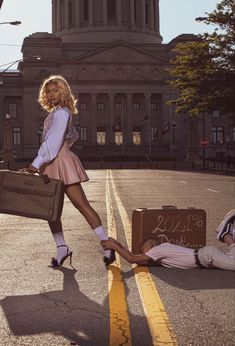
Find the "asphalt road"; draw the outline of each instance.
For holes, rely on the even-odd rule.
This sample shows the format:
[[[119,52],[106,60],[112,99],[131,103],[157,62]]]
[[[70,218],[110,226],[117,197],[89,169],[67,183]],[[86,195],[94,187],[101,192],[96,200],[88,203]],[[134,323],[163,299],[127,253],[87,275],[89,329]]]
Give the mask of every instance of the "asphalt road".
[[[45,221],[0,214],[0,266],[1,274],[0,297],[1,301],[0,318],[0,345],[48,345],[87,345],[91,346],[126,345],[140,346],[151,345],[179,345],[232,346],[235,342],[235,277],[234,272],[201,269],[185,270],[152,267],[145,269],[134,268],[122,259],[107,270],[103,265],[100,245],[84,219],[75,209],[66,198],[62,219],[64,226],[65,237],[74,252],[72,268],[67,261],[62,268],[54,270],[47,266],[55,252],[54,242]],[[110,236],[115,236],[125,245],[130,245],[130,235],[132,213],[136,208],[160,208],[164,205],[175,205],[179,208],[193,207],[205,209],[207,216],[207,243],[224,247],[215,238],[215,228],[224,216],[235,204],[235,177],[214,174],[158,170],[93,170],[88,172],[91,181],[83,184],[84,189],[91,204],[99,214]]]

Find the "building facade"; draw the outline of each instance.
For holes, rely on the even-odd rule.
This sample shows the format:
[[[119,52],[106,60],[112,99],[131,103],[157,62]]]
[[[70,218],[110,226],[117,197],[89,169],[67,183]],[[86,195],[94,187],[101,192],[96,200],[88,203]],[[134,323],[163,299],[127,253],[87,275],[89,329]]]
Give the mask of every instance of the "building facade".
[[[175,90],[170,89],[167,83],[169,62],[173,55],[172,51],[176,43],[196,39],[193,35],[188,34],[180,35],[167,44],[163,44],[159,28],[159,0],[52,0],[52,33],[37,32],[25,38],[22,45],[23,61],[19,63],[18,72],[6,72],[1,75],[0,95],[1,113],[0,126],[4,127],[5,115],[9,113],[12,127],[15,158],[30,158],[34,156],[40,143],[43,122],[46,115],[37,102],[39,87],[43,80],[50,75],[62,74],[68,81],[78,102],[79,115],[74,117],[74,123],[78,130],[80,137],[74,148],[81,156],[93,156],[136,155],[152,157],[172,157],[185,158],[188,152],[200,149],[200,139],[205,137],[209,139],[208,154],[212,156],[225,150],[226,138],[233,144],[235,140],[235,128],[229,127],[229,123],[217,113],[198,124],[197,130],[191,128],[187,116],[176,115],[173,108],[166,103],[175,96]],[[3,133],[0,137],[0,146],[3,147]],[[35,59],[39,55],[41,60]]]

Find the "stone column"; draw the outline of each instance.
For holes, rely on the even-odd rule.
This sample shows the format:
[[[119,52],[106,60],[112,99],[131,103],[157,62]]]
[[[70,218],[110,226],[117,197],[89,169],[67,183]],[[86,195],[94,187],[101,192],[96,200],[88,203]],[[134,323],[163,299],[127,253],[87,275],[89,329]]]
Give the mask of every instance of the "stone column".
[[[96,110],[96,99],[97,95],[96,93],[92,93],[91,96],[91,118],[90,116],[91,122],[91,140],[92,144],[96,144],[97,142],[97,127]]]
[[[107,25],[107,0],[103,0],[103,25]]]
[[[76,0],[75,3],[75,27],[78,28],[80,27],[80,0]]]
[[[108,94],[109,98],[109,109],[110,113],[109,117],[110,121],[109,120],[108,143],[114,144],[114,133],[112,128],[114,125],[114,103],[115,95],[114,93],[110,93]]]
[[[68,31],[69,27],[69,1],[67,0],[65,0],[64,5],[64,21],[65,29],[67,29]]]
[[[89,26],[93,26],[93,0],[89,0]]]
[[[122,11],[121,4],[121,0],[117,0],[117,25],[120,26],[122,25]]]
[[[130,0],[130,21],[131,27],[132,29],[135,25],[135,13],[134,9],[135,3],[134,5],[134,0]]]
[[[126,142],[131,145],[133,144],[133,129],[132,112],[132,98],[133,94],[132,93],[128,93],[126,94],[127,100],[127,129],[126,138]]]
[[[146,26],[146,17],[145,4],[145,0],[140,0],[142,1],[141,4],[141,13],[142,11],[141,24],[142,28],[145,28]]]
[[[57,26],[56,19],[57,21],[56,8],[56,0],[53,0],[52,3],[52,33],[56,32]]]
[[[57,0],[57,5],[56,3],[57,8],[57,12],[56,10],[57,14],[56,13],[57,18],[56,22],[57,24],[57,31],[61,31],[61,1],[59,0]]]
[[[155,31],[159,33],[160,29],[159,22],[159,0],[154,0],[155,4],[155,13],[154,11],[155,17]]]
[[[149,7],[150,15],[150,29],[153,30],[154,30],[154,6],[153,1],[155,0],[150,0],[150,9]]]

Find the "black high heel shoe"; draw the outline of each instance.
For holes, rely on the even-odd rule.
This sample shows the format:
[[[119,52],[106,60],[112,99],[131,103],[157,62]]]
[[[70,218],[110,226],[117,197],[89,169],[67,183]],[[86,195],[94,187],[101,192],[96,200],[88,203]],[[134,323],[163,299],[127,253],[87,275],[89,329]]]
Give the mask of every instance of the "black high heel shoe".
[[[111,253],[110,258],[109,258],[105,256],[104,255],[103,260],[104,262],[106,267],[111,264],[116,260],[115,252],[112,248],[111,251]]]
[[[72,265],[72,257],[73,251],[70,251],[69,253],[69,249],[67,245],[59,245],[61,246],[57,246],[57,248],[62,247],[66,247],[67,249],[67,254],[63,257],[61,259],[59,263],[57,260],[58,259],[52,258],[50,267],[54,268],[63,265],[64,261],[69,257],[70,257],[70,265]]]

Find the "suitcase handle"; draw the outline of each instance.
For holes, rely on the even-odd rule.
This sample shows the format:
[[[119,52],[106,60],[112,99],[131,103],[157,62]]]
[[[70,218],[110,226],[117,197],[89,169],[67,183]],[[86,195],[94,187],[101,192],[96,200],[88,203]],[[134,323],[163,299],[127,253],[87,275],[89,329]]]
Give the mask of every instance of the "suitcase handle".
[[[166,205],[162,206],[162,209],[177,209],[177,207],[172,205]]]
[[[28,173],[27,171],[23,171],[21,168],[18,172],[22,174],[29,174],[37,176],[40,176],[45,184],[49,183],[50,181],[50,177],[49,179],[48,175],[44,174],[44,175],[39,172],[39,171],[35,173]]]
[[[50,182],[50,177],[49,179],[48,175],[44,174],[41,174],[39,171],[35,173],[32,175],[36,175],[37,177],[37,175],[41,177],[44,183],[46,184]],[[31,174],[30,172],[29,174]]]

